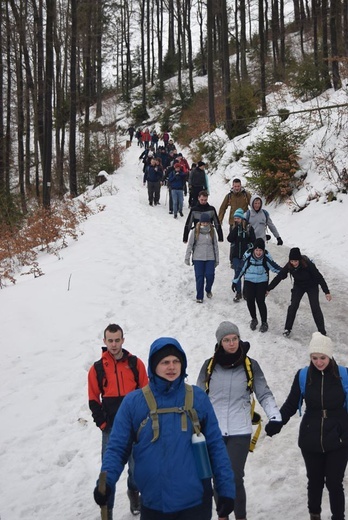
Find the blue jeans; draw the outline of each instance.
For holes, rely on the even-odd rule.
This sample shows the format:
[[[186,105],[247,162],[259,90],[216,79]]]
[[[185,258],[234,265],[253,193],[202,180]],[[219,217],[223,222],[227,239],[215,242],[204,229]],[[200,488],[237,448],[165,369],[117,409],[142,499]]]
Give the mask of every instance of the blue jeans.
[[[132,452],[128,460],[128,470],[127,487],[131,490],[138,491],[137,487],[134,480],[134,462],[133,455]],[[106,450],[110,435],[111,431],[109,428],[107,431],[102,431],[102,450],[101,454],[102,460]],[[111,510],[114,506],[115,494],[115,488],[111,494],[107,504],[107,508]]]
[[[182,214],[183,206],[183,198],[184,200],[183,194],[183,190],[177,190],[173,189],[171,190],[173,205],[173,211],[176,216],[178,212]]]
[[[196,298],[203,300],[204,290],[204,281],[205,283],[205,290],[207,293],[211,292],[212,286],[214,281],[215,273],[215,260],[208,260],[204,261],[198,260],[194,260],[194,266],[196,282]]]
[[[240,258],[233,257],[232,262],[233,267],[234,271],[234,279],[236,279],[239,275],[242,269],[243,265],[244,264],[243,259],[238,259]],[[236,287],[237,285],[237,293],[241,294],[242,292],[242,284],[241,279],[237,282]]]

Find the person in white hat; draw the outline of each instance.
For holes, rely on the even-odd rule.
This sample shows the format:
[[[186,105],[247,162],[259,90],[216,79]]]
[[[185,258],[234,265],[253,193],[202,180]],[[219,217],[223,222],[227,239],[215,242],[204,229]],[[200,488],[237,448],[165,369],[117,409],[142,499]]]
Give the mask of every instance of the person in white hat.
[[[348,376],[346,367],[338,366],[333,357],[333,345],[330,338],[318,332],[314,332],[309,345],[310,366],[298,371],[294,379],[290,393],[280,410],[284,426],[299,409],[299,404],[304,400],[306,405],[306,409],[301,422],[298,442],[305,463],[308,481],[308,507],[311,520],[321,520],[321,506],[323,490],[325,484],[328,491],[332,520],[345,520],[345,499],[343,481],[348,459],[348,419],[347,404]],[[280,432],[279,428],[275,429],[270,422],[265,428],[267,435],[272,436]]]

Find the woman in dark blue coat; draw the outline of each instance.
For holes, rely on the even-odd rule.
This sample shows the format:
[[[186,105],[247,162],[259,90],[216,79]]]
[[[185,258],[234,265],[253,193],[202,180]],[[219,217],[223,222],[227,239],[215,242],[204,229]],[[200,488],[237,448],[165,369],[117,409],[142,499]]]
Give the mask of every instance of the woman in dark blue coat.
[[[345,501],[343,481],[348,458],[348,422],[346,386],[348,379],[346,367],[341,367],[343,375],[341,379],[339,368],[333,357],[333,348],[331,339],[318,332],[314,332],[309,346],[310,366],[304,372],[298,371],[294,379],[290,393],[280,410],[283,424],[287,423],[296,412],[304,398],[306,409],[300,427],[298,443],[306,466],[308,482],[308,507],[311,520],[320,520],[321,506],[324,485],[328,488],[332,520],[345,520]],[[267,434],[271,436],[277,433],[273,424],[269,423],[265,428]]]

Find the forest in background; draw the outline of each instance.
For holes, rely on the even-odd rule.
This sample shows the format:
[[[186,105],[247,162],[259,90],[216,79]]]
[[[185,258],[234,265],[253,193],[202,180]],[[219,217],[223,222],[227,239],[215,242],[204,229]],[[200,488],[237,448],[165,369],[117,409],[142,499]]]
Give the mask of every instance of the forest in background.
[[[266,94],[275,82],[290,82],[300,97],[308,99],[331,87],[338,89],[345,74],[348,45],[348,0],[298,0],[285,4],[283,0],[236,1],[228,4],[225,0],[192,1],[188,0],[139,0],[118,2],[98,0],[7,0],[0,4],[0,207],[1,223],[11,223],[13,214],[26,215],[32,199],[48,210],[53,198],[75,197],[94,180],[93,173],[96,165],[114,170],[119,166],[122,152],[117,141],[118,128],[116,120],[102,125],[103,100],[114,95],[115,102],[127,105],[132,122],[137,125],[148,122],[148,110],[155,102],[163,105],[161,122],[162,130],[170,129],[176,121],[171,117],[173,104],[181,109],[194,105],[196,98],[202,103],[202,92],[194,92],[194,75],[207,76],[207,89],[205,93],[206,114],[203,122],[190,124],[197,127],[197,133],[223,127],[230,138],[246,132],[256,116],[267,112]],[[166,91],[166,79],[177,76],[177,92]],[[114,72],[112,83],[105,71],[112,63]],[[95,104],[95,117],[91,115],[91,108]]]

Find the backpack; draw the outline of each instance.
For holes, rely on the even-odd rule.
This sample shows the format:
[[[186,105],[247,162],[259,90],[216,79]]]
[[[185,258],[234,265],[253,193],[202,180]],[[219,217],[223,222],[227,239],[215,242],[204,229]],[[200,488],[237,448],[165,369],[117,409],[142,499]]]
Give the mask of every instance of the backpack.
[[[266,218],[266,225],[268,225],[269,214],[267,210],[263,209],[262,210]],[[247,222],[249,222],[250,216],[250,210],[248,209],[245,213],[245,217],[244,217]]]
[[[309,367],[307,366],[299,370],[299,383],[301,394],[298,407],[300,417],[302,415],[301,410],[302,405],[305,394],[305,390],[308,372]],[[347,368],[341,365],[337,365],[339,372],[339,374],[344,392],[346,397],[345,402],[345,407],[348,413],[348,375]]]
[[[102,358],[94,363],[94,367],[96,371],[97,379],[100,393],[103,397],[104,394],[104,389],[108,384],[105,373],[103,365]],[[136,388],[139,388],[139,373],[137,367],[137,356],[131,355],[127,357],[128,364],[133,373],[134,379],[136,384]],[[106,347],[102,347],[103,352],[107,351]],[[104,378],[106,383],[103,385]]]
[[[246,254],[250,253],[250,254],[246,259],[246,268],[245,266],[244,274],[248,269],[251,263],[251,259],[252,255],[253,247],[249,248],[244,254]],[[268,252],[265,248],[265,251],[262,260],[262,265],[264,268],[267,274],[268,276],[269,274],[269,268],[267,264],[267,258]],[[244,270],[244,265],[243,268]]]
[[[151,442],[155,442],[159,437],[159,425],[158,414],[171,413],[177,413],[181,414],[181,431],[187,431],[187,416],[191,420],[194,430],[197,435],[201,432],[201,428],[197,413],[193,406],[193,389],[191,385],[185,383],[185,401],[183,407],[174,407],[158,409],[156,401],[149,384],[142,388],[142,391],[149,409],[149,416],[142,421],[137,432],[137,439],[141,430],[146,424],[149,418],[151,419],[152,423],[153,437]]]
[[[254,376],[253,375],[251,360],[248,356],[245,356],[244,364],[244,368],[246,373],[247,379],[247,387],[249,391],[252,396],[251,409],[251,414],[252,424],[257,426],[256,431],[250,442],[249,451],[253,452],[260,434],[261,432],[261,424],[262,420],[260,415],[255,411],[255,401],[253,387]],[[213,356],[208,362],[206,368],[206,375],[205,382],[206,386],[205,390],[208,395],[209,393],[209,386],[212,373],[215,365]]]

